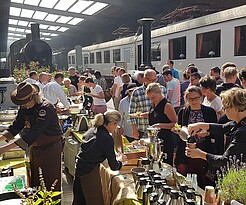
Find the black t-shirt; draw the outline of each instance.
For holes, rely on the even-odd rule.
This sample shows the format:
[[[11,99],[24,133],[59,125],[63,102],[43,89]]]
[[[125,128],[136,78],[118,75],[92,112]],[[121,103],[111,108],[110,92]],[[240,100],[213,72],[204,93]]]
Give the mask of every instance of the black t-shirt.
[[[70,76],[69,79],[71,80],[71,84],[75,86],[78,91],[78,85],[77,85],[79,81],[79,76],[75,75],[76,76]]]
[[[82,176],[89,173],[97,166],[106,159],[108,160],[109,165],[112,170],[117,170],[121,168],[122,164],[121,162],[116,160],[116,156],[114,150],[114,142],[112,137],[104,126],[101,126],[97,128],[92,128],[87,131],[84,135],[83,137],[84,141],[82,142],[80,151],[77,157],[76,164],[76,175]]]
[[[216,89],[216,95],[220,96],[220,94],[224,91],[228,90],[234,87],[239,87],[239,85],[231,83],[223,83],[219,85],[218,85]]]

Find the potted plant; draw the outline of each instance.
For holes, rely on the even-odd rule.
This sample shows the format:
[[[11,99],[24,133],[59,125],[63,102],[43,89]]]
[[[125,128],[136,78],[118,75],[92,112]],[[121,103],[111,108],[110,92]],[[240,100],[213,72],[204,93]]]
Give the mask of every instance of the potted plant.
[[[218,180],[217,187],[220,191],[221,193],[221,197],[225,202],[226,203],[230,202],[229,203],[233,200],[235,200],[243,204],[246,204],[246,167],[244,163],[240,162],[240,160],[236,160],[234,156],[233,160],[231,157],[226,167],[222,168],[220,173],[218,173]]]
[[[57,180],[55,180],[51,187],[51,189],[52,190],[48,191],[45,185],[44,179],[42,174],[42,170],[39,166],[39,174],[40,186],[36,188],[27,188],[24,193],[19,190],[15,184],[13,184],[16,194],[20,196],[22,200],[21,205],[55,205],[59,203],[60,203],[61,199],[54,199],[61,195],[62,192],[56,191],[54,191],[54,188],[57,182]]]

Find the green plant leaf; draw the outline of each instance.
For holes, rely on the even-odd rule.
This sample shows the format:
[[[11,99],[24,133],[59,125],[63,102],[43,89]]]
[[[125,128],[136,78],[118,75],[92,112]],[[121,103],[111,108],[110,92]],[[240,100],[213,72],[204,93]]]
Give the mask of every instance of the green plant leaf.
[[[54,200],[53,205],[59,204],[57,203],[61,202],[61,199],[59,199],[55,201]]]
[[[40,198],[45,198],[46,194],[42,191],[38,191],[38,194],[42,197]]]
[[[44,200],[44,199],[39,198],[34,204],[34,205],[38,205],[42,203]]]
[[[54,191],[56,192],[52,192],[51,196],[52,198],[56,196],[58,196],[62,194],[62,192]]]

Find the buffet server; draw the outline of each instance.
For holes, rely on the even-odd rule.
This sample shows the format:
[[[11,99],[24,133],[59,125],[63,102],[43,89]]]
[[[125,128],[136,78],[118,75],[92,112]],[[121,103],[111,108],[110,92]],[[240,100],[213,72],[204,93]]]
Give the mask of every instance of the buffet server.
[[[57,178],[58,182],[55,187],[56,190],[61,190],[61,162],[62,140],[62,132],[60,127],[55,107],[40,94],[39,86],[26,82],[22,82],[16,87],[18,88],[11,93],[11,99],[15,104],[20,106],[17,116],[13,123],[0,137],[0,141],[6,140],[10,142],[0,148],[0,154],[1,154],[17,146],[18,146],[25,150],[30,147],[31,182],[31,187],[35,187],[39,186],[39,176],[38,167],[42,168],[44,180],[47,188],[49,189],[53,183]],[[19,133],[22,138],[14,139],[14,138]]]

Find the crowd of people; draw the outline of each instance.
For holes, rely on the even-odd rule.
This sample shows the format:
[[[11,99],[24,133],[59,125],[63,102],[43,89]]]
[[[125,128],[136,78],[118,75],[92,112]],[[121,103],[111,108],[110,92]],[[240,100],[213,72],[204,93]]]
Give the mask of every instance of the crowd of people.
[[[16,119],[10,127],[0,136],[0,140],[6,140],[10,142],[0,148],[0,154],[16,146],[23,148],[31,147],[30,157],[32,177],[32,186],[38,186],[38,167],[42,167],[46,182],[49,188],[55,179],[59,179],[55,189],[60,190],[61,182],[61,156],[63,139],[57,113],[61,111],[58,106],[58,102],[62,103],[65,109],[69,109],[70,105],[67,97],[79,96],[83,103],[91,101],[87,108],[94,112],[95,116],[93,127],[86,132],[76,161],[76,175],[74,181],[74,198],[73,205],[90,204],[103,204],[102,191],[98,166],[102,162],[107,159],[111,169],[116,170],[121,168],[123,162],[127,160],[125,156],[117,159],[114,149],[114,144],[111,134],[118,127],[121,134],[125,136],[129,142],[142,138],[146,133],[148,126],[159,127],[160,131],[158,137],[163,140],[163,151],[165,155],[164,162],[176,167],[181,174],[196,173],[198,177],[198,185],[202,188],[215,182],[213,177],[207,175],[215,168],[226,165],[229,157],[235,155],[244,162],[246,161],[246,152],[244,148],[246,144],[246,67],[239,71],[234,63],[226,63],[220,67],[212,67],[208,75],[204,75],[196,68],[194,64],[190,64],[182,75],[184,80],[179,80],[179,72],[175,69],[173,60],[168,60],[162,69],[162,73],[157,74],[155,70],[148,67],[142,72],[137,72],[135,78],[128,74],[125,69],[114,66],[111,70],[114,77],[111,93],[115,110],[107,110],[104,92],[109,87],[99,71],[95,71],[94,76],[88,71],[79,77],[74,67],[69,68],[69,78],[64,78],[64,74],[58,73],[53,77],[46,73],[42,73],[38,76],[37,72],[31,71],[28,79],[18,85],[11,95],[12,102],[20,106]],[[180,126],[188,126],[189,133],[194,139],[196,143],[196,149],[186,148],[186,143],[177,137],[178,132],[174,133],[172,129],[177,122]],[[21,138],[13,140],[17,133],[20,133]]]

